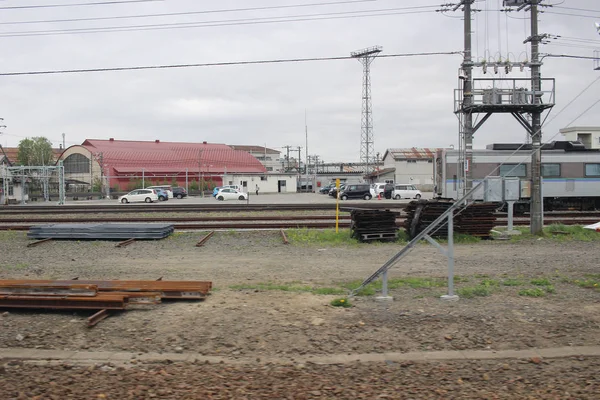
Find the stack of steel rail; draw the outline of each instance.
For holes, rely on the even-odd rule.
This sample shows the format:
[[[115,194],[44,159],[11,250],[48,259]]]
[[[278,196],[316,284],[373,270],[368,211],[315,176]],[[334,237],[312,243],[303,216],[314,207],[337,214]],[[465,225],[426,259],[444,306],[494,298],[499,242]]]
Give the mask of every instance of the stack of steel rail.
[[[212,282],[198,281],[126,281],[114,280],[110,281],[90,280],[0,280],[0,308],[70,309],[111,310],[125,310],[129,305],[152,304],[158,304],[163,299],[204,299],[209,293],[212,287]]]
[[[352,223],[351,224],[351,235],[361,241],[374,240],[395,240],[397,236],[396,213],[388,210],[369,210],[353,209],[351,212]]]
[[[489,237],[496,221],[495,211],[497,206],[493,203],[474,203],[459,212],[455,212],[454,225],[454,232],[481,237]],[[413,238],[435,220],[454,203],[454,200],[441,198],[439,199],[411,201],[406,210],[408,215],[404,222],[404,226],[410,238]],[[438,237],[447,237],[448,234],[447,223],[443,223],[429,236]]]
[[[162,239],[170,235],[174,230],[173,224],[145,223],[128,224],[122,223],[89,224],[65,223],[63,224],[53,224],[34,226],[31,227],[27,235],[29,238],[38,239],[93,239],[100,240],[123,239]]]

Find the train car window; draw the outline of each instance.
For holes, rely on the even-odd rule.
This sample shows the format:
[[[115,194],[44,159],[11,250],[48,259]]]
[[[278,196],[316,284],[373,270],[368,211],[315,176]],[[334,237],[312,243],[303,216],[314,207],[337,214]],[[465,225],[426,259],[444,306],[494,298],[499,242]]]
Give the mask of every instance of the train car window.
[[[505,164],[500,166],[499,170],[500,176],[507,177],[527,177],[527,172],[526,165],[522,164],[519,165],[515,164]]]
[[[600,175],[600,163],[588,163],[590,164],[585,164],[585,176],[588,177],[599,177]]]
[[[557,163],[543,163],[541,166],[541,171],[542,177],[560,177],[561,175],[561,165]]]

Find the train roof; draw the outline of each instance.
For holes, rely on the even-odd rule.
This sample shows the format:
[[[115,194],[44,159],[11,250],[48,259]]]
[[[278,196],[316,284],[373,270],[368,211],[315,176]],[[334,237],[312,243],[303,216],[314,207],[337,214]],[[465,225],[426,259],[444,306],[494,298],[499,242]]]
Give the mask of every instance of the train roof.
[[[584,144],[578,141],[555,141],[551,142],[542,144],[542,150],[553,150],[576,151],[586,151],[597,152],[599,149],[590,149],[586,148]],[[486,146],[486,150],[503,150],[508,151],[525,150],[532,150],[532,144],[514,143],[495,143]]]

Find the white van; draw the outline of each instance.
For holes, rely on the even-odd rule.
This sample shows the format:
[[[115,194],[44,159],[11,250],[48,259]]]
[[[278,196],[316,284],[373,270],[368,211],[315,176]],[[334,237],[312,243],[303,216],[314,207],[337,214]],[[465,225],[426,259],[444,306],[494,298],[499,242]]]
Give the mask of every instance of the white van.
[[[378,195],[383,193],[385,189],[385,187],[387,183],[383,182],[378,182],[380,183],[375,183],[371,185],[371,193],[373,197],[377,197]]]
[[[148,186],[145,188],[150,189],[160,189],[165,191],[166,193],[167,191],[168,198],[171,199],[174,197],[173,194],[172,186],[170,185],[157,185],[153,186]]]
[[[419,199],[422,197],[422,193],[412,184],[394,184],[394,189],[392,194],[392,198],[398,200],[405,198],[412,199]]]

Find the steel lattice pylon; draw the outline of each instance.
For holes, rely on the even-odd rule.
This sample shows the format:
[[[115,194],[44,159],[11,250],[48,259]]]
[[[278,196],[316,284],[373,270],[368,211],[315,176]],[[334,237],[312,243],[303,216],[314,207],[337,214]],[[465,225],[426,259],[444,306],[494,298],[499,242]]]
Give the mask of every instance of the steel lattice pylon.
[[[362,104],[361,133],[360,161],[365,167],[365,173],[371,172],[371,166],[376,164],[374,148],[373,127],[371,95],[370,65],[372,62],[383,49],[380,45],[350,53],[351,56],[359,60],[363,66]]]

